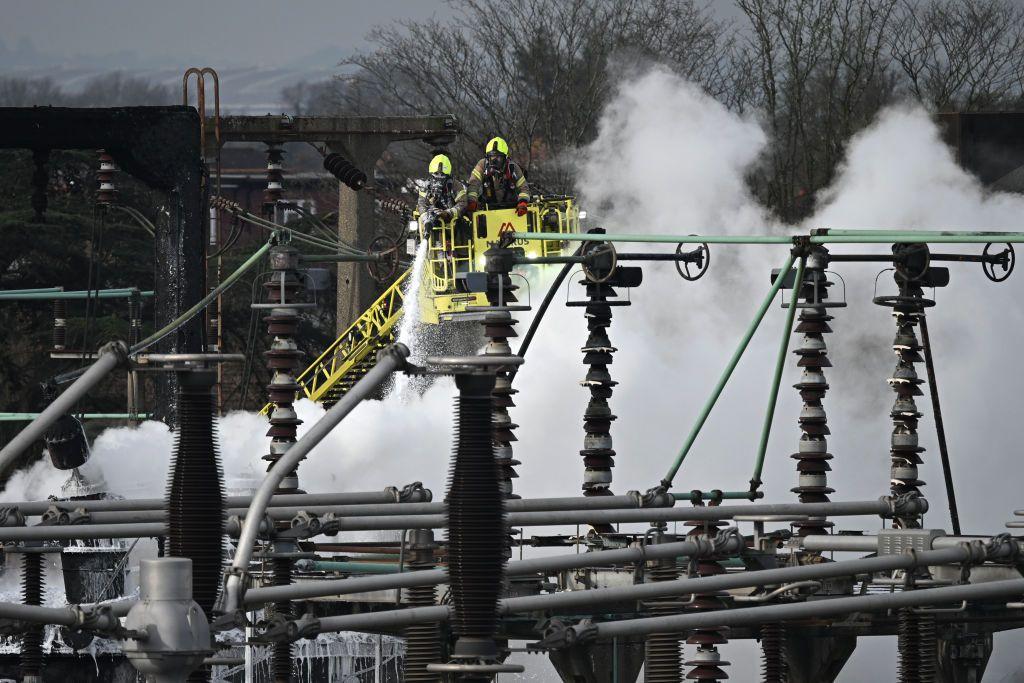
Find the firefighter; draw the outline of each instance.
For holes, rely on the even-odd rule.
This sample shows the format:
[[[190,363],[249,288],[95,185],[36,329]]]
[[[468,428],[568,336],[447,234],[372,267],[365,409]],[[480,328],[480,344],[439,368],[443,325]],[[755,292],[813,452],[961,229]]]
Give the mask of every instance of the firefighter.
[[[520,166],[508,158],[509,147],[506,141],[498,136],[489,141],[485,147],[485,157],[478,162],[472,171],[468,186],[468,206],[470,210],[475,210],[478,200],[482,199],[485,204],[496,204],[515,205],[517,214],[521,216],[527,213],[530,189]]]
[[[420,188],[417,204],[420,221],[424,223],[436,219],[446,222],[457,219],[465,212],[467,201],[466,188],[461,182],[452,178],[452,165],[449,157],[443,154],[438,154],[431,159],[428,166],[429,175],[425,187]]]

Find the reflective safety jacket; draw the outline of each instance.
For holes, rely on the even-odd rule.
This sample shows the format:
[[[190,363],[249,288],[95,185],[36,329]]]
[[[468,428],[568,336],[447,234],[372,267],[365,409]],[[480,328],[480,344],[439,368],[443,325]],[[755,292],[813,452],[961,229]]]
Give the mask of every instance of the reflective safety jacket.
[[[485,203],[513,204],[522,201],[529,201],[530,195],[530,189],[521,168],[515,162],[507,161],[505,172],[499,173],[491,170],[485,157],[479,161],[473,169],[468,184],[468,195],[471,200],[481,200]]]
[[[454,219],[460,217],[465,211],[467,200],[467,191],[462,182],[450,178],[445,182],[439,182],[431,178],[419,186],[417,205],[417,213],[422,217],[432,210],[438,211],[451,210]]]

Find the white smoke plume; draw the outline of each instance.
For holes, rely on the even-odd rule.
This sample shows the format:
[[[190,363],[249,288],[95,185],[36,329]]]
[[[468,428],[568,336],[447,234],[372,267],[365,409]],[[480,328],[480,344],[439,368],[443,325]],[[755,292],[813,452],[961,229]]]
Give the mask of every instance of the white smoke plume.
[[[656,68],[625,81],[604,113],[596,140],[576,155],[583,206],[611,233],[779,234],[812,228],[1018,228],[1024,207],[1021,197],[987,192],[956,164],[928,114],[912,106],[893,107],[851,141],[846,160],[812,218],[799,226],[784,226],[750,195],[744,178],[760,161],[768,141],[756,118],[738,116],[667,69]],[[628,294],[634,305],[615,309],[609,336],[619,350],[609,371],[619,383],[609,404],[619,419],[611,427],[617,453],[614,492],[652,487],[662,478],[769,285],[769,269],[781,266],[787,251],[779,246],[716,246],[707,277],[693,284],[679,278],[671,264],[644,266],[644,284]],[[936,291],[938,305],[928,313],[963,526],[967,533],[998,533],[1019,502],[1015,462],[1020,442],[1017,345],[1024,323],[1018,279],[997,286],[986,281],[978,264],[951,264],[951,287]],[[890,344],[895,331],[889,311],[872,304],[877,265],[838,264],[832,298],[846,297],[849,307],[837,309],[827,341],[833,365],[825,405],[830,421],[834,500],[870,499],[888,493],[890,410],[893,396],[885,381],[895,364]],[[583,294],[577,277],[571,277],[549,311],[516,381],[517,458],[523,461],[515,489],[523,496],[577,495],[582,477],[582,415],[589,393],[577,384],[585,373],[579,348],[587,336],[582,310],[559,305]],[[369,490],[421,480],[441,500],[451,444],[451,382],[441,380],[419,398],[364,403],[299,467],[302,486],[308,491]],[[675,490],[700,488],[747,489],[784,317],[776,302],[770,310],[676,479]],[[115,493],[162,496],[172,437],[163,426],[148,424],[134,429],[109,430],[96,441],[93,460]],[[796,501],[794,450],[799,436],[795,360],[789,356],[763,475],[767,501]],[[231,414],[220,421],[221,451],[228,477],[256,478],[265,468],[265,421],[255,414]],[[925,524],[949,528],[929,401],[922,397],[921,441],[927,449],[921,471],[932,507]],[[864,639],[840,680],[887,679],[895,669],[894,639]],[[758,665],[755,644],[734,641],[723,648],[735,680],[753,680]],[[43,470],[34,469],[11,480],[5,500],[46,495],[53,483]],[[1014,636],[999,636],[988,674],[997,678],[1015,669]],[[555,270],[526,268],[536,306]],[[878,528],[878,519],[841,519],[836,528]],[[302,401],[298,411],[307,429],[323,411]],[[842,245],[833,253],[885,252],[887,246]],[[892,292],[891,273],[877,278],[879,292]],[[979,248],[951,246],[933,250],[972,253]],[[631,251],[666,250],[656,245],[629,245]],[[525,331],[530,317],[520,314],[519,331]],[[547,668],[531,657],[529,666]]]

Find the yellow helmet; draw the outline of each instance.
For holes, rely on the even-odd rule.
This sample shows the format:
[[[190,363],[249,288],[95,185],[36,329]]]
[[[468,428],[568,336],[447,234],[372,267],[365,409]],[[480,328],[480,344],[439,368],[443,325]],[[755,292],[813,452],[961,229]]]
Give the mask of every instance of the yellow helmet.
[[[507,143],[502,137],[494,137],[489,141],[485,147],[485,153],[497,152],[506,156],[509,154],[509,148]]]
[[[433,174],[436,173],[442,173],[447,176],[450,176],[452,172],[452,165],[448,156],[443,154],[438,154],[431,159],[428,166],[428,171]]]

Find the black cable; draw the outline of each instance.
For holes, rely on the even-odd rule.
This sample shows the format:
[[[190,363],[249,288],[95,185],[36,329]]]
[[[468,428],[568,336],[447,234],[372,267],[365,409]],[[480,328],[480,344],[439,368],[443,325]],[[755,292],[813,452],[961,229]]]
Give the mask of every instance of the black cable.
[[[241,229],[240,222],[236,217],[232,222],[228,238],[220,249],[206,258],[210,259],[217,258],[223,254],[231,248],[237,240],[241,234]]]
[[[251,308],[250,322],[247,336],[245,356],[247,357],[243,369],[241,385],[241,397],[239,408],[244,410],[254,365],[255,335],[257,324],[257,318],[256,313],[257,309]],[[254,278],[251,288],[251,295],[250,300],[254,303],[259,303],[260,299],[256,291],[256,285],[262,276],[258,275]]]
[[[568,262],[563,267],[550,286],[532,321],[530,326],[517,352],[517,356],[524,357],[541,322],[551,302],[565,279],[572,269],[574,264]],[[516,366],[509,374],[509,383],[513,382],[520,366]],[[582,245],[573,252],[573,256],[579,255],[582,249]]]
[[[931,399],[933,409],[940,456],[943,472],[953,534],[957,536],[961,535],[961,528],[955,496],[955,492],[947,446],[936,381],[931,346],[926,317],[922,315],[919,323],[924,347],[926,368]]]

